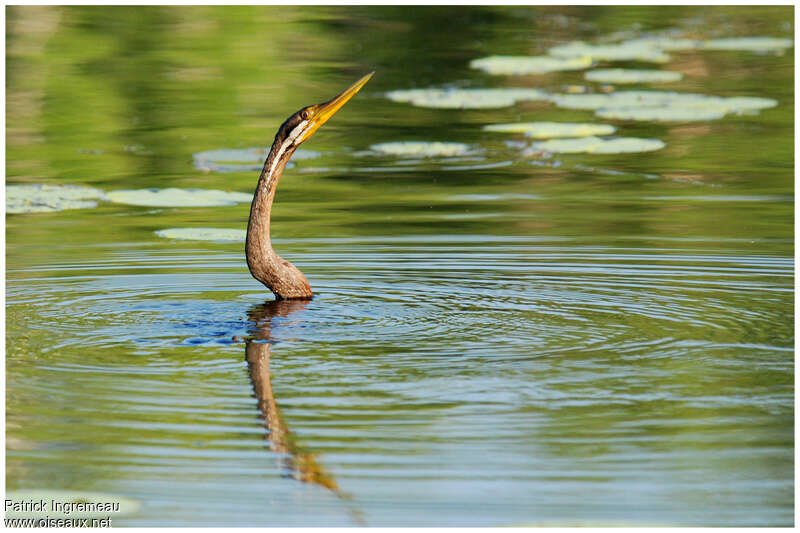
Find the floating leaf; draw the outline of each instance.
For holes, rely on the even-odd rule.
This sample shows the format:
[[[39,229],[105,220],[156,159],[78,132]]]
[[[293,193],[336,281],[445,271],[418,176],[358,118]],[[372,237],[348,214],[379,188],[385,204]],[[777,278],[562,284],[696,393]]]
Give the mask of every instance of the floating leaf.
[[[697,121],[718,119],[730,113],[748,113],[775,106],[778,102],[772,99],[755,97],[720,97],[697,94],[659,91],[622,91],[608,94],[570,94],[554,95],[550,98],[560,108],[594,110],[600,118],[669,121]]]
[[[596,116],[606,119],[651,121],[666,122],[705,121],[719,119],[725,116],[727,110],[719,107],[679,106],[666,105],[662,106],[614,107],[600,109],[595,112]]]
[[[773,99],[758,97],[727,97],[729,98],[724,98],[720,105],[724,106],[731,112],[741,113],[760,110],[777,106],[778,102]]]
[[[556,94],[551,96],[551,101],[561,108],[577,110],[594,110],[612,105],[613,101],[609,94]],[[616,95],[621,93],[612,93]]]
[[[246,238],[246,230],[237,229],[215,228],[168,228],[170,229],[159,230],[155,232],[158,236],[169,239],[193,240],[228,242],[244,242]]]
[[[552,100],[559,107],[571,109],[594,109],[620,107],[669,105],[689,105],[696,106],[712,104],[716,104],[722,99],[698,94],[664,91],[619,91],[606,94],[575,94],[553,95]]]
[[[531,145],[531,149],[537,152],[576,153],[612,154],[643,152],[658,150],[667,145],[658,139],[624,138],[607,139],[598,137],[583,137],[579,138],[557,139],[546,141],[536,142]]]
[[[648,36],[626,41],[627,46],[648,46],[656,49],[660,49],[666,51],[681,51],[697,49],[703,47],[703,42],[697,40],[681,38],[674,38],[663,36]]]
[[[672,71],[652,70],[618,69],[597,69],[585,73],[585,79],[596,82],[605,83],[623,84],[640,83],[663,83],[677,81],[684,77],[681,73]]]
[[[251,194],[214,190],[170,188],[164,189],[151,188],[150,189],[110,191],[107,195],[112,202],[140,206],[178,207],[232,206],[242,202],[250,202],[253,198]]]
[[[547,100],[548,96],[545,92],[537,89],[517,88],[470,89],[416,89],[391,91],[385,95],[392,101],[410,103],[415,106],[437,108],[499,108],[512,106],[519,101]]]
[[[616,129],[614,126],[603,124],[579,123],[537,122],[531,122],[527,123],[521,123],[499,124],[487,125],[482,128],[486,131],[523,133],[530,137],[539,138],[572,137],[578,137],[602,135],[609,135],[614,133]]]
[[[397,156],[438,157],[452,157],[468,155],[475,152],[467,144],[451,142],[433,142],[411,141],[404,141],[402,142],[389,142],[372,145],[370,148],[375,151],[385,154]]]
[[[757,37],[740,37],[738,38],[725,38],[708,40],[704,44],[704,48],[711,50],[725,50],[748,51],[758,52],[777,51],[793,47],[793,40],[785,38]]]
[[[663,63],[669,61],[670,56],[653,44],[646,41],[631,41],[618,44],[592,45],[578,41],[550,48],[548,52],[552,56],[564,58],[588,58],[593,61],[641,61]]]
[[[490,74],[511,75],[540,74],[558,71],[578,70],[590,67],[592,63],[591,59],[587,57],[571,57],[563,58],[543,56],[503,56],[496,55],[470,61],[470,67],[482,70]]]
[[[103,191],[89,187],[68,185],[26,184],[20,185],[7,185],[6,190],[6,212],[17,214],[21,213],[54,212],[69,209],[92,208],[97,207],[97,202],[92,200],[106,200],[107,198]]]

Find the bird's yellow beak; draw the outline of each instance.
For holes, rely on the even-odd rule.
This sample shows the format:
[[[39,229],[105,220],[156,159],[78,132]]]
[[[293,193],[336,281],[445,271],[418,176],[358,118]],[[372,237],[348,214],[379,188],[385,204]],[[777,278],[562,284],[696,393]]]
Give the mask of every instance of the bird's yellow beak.
[[[300,142],[307,140],[318,128],[326,122],[348,101],[367,83],[374,73],[373,71],[363,77],[356,82],[330,101],[312,107],[312,115],[308,118],[310,125],[304,132]]]

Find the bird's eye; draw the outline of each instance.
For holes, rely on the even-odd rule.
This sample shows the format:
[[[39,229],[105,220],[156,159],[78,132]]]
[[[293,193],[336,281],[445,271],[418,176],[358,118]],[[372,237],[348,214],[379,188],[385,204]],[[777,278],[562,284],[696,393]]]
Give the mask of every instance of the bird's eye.
[[[304,120],[308,120],[309,116],[309,114],[308,110],[303,110],[301,113],[301,118]]]

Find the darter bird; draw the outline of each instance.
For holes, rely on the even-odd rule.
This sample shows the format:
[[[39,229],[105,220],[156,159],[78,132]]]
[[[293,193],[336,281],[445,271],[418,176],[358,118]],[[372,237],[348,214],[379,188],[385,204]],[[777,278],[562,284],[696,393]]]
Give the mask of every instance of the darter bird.
[[[280,127],[267,157],[258,182],[251,208],[246,239],[246,258],[251,275],[274,293],[277,300],[294,299],[311,299],[313,294],[307,279],[297,267],[280,257],[272,248],[270,237],[270,215],[278,181],[287,163],[299,145],[309,138],[367,83],[374,73],[372,72],[363,77],[330,101],[305,107],[290,116]]]

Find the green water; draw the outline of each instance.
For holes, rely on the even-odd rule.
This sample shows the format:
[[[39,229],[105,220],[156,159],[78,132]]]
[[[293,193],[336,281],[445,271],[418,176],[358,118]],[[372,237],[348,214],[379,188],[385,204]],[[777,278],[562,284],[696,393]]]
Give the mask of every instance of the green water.
[[[175,227],[245,229],[250,206],[149,208],[100,201],[95,209],[6,215],[6,489],[59,489],[108,493],[141,501],[139,512],[115,520],[113,525],[480,525],[551,524],[792,525],[794,486],[793,48],[781,54],[740,51],[675,51],[667,68],[685,73],[683,81],[651,88],[724,96],[756,96],[778,100],[775,108],[709,122],[660,123],[611,121],[623,135],[662,139],[666,148],[646,154],[524,156],[514,144],[522,135],[483,132],[484,124],[537,120],[593,122],[593,114],[534,101],[500,109],[430,110],[387,100],[385,91],[418,87],[537,87],[554,93],[585,82],[582,70],[534,76],[490,76],[468,67],[469,60],[493,54],[544,54],[549,47],[579,39],[594,42],[614,33],[680,28],[702,38],[762,35],[792,37],[793,7],[374,8],[354,7],[138,8],[7,7],[7,182],[87,185],[107,191],[153,187],[188,187],[253,192],[257,171],[204,172],[193,166],[193,154],[208,150],[267,146],[283,119],[302,106],[327,100],[371,69],[377,72],[362,92],[302,147],[320,154],[297,162],[282,178],[272,219],[276,250],[303,270],[317,295],[310,303],[280,306],[248,272],[241,243],[164,239],[154,232]],[[371,144],[394,141],[450,141],[470,144],[479,155],[454,161],[365,155]]]

